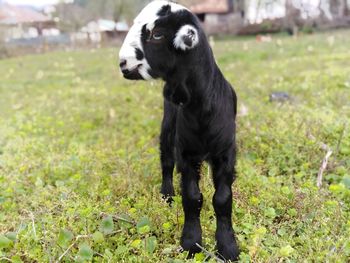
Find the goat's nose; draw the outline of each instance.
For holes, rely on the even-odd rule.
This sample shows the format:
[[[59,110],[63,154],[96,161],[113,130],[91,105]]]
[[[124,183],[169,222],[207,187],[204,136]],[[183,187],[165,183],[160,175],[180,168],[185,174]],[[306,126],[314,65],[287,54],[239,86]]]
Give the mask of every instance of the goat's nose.
[[[121,68],[125,67],[127,63],[126,59],[120,59],[120,65],[119,63],[120,68]]]
[[[122,69],[122,73],[125,75],[129,74],[130,72],[130,71],[126,69]]]

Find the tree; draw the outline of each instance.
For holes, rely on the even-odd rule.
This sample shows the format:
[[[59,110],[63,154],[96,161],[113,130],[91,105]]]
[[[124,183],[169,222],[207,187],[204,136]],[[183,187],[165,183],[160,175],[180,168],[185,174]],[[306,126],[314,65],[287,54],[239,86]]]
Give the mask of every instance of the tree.
[[[75,4],[76,4],[86,9],[90,14],[93,19],[104,18],[112,19],[116,21],[123,19],[126,20],[131,21],[138,12],[149,2],[152,2],[149,0],[127,0],[129,1],[121,0],[98,0],[100,1],[92,0],[75,0]]]
[[[61,30],[66,31],[76,31],[78,30],[87,23],[90,19],[90,15],[87,10],[79,6],[74,4],[71,4],[59,3],[56,8],[56,12],[55,16],[59,18],[59,22],[58,25]]]
[[[331,13],[333,17],[343,17],[349,15],[349,9],[348,5],[347,0],[329,0],[329,4],[330,12]]]

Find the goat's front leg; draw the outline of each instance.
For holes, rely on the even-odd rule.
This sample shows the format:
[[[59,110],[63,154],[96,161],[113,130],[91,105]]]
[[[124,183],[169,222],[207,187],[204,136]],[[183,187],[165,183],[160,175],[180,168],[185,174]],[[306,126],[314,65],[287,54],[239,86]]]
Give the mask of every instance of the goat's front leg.
[[[237,260],[239,255],[239,249],[236,242],[232,225],[232,191],[231,187],[235,178],[235,153],[234,149],[230,149],[230,150],[221,155],[216,157],[211,160],[211,164],[213,169],[213,178],[215,189],[215,193],[213,197],[213,204],[216,215],[217,223],[216,235],[218,254],[226,260]]]
[[[175,142],[176,120],[177,109],[168,101],[166,99],[164,102],[164,115],[162,123],[162,127],[160,139],[160,154],[162,173],[162,180],[161,193],[170,203],[172,200],[171,196],[174,196],[173,177],[173,173],[175,162],[175,148],[174,144]]]
[[[177,163],[178,169],[182,176],[181,186],[182,190],[182,203],[185,216],[185,220],[182,233],[181,240],[181,245],[184,250],[189,251],[189,257],[191,257],[196,253],[200,252],[200,250],[195,243],[202,244],[202,232],[200,222],[200,213],[202,206],[203,201],[203,197],[200,191],[199,187],[200,169],[200,162],[198,162],[181,158],[178,158]]]

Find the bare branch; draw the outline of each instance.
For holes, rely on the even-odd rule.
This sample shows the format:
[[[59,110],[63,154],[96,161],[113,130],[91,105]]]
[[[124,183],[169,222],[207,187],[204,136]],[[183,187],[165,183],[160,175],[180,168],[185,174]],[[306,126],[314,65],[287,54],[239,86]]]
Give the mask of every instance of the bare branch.
[[[37,237],[35,225],[35,217],[32,211],[29,211],[24,209],[23,211],[29,215],[31,220],[32,227],[35,240],[37,240]]]
[[[4,257],[2,257],[1,256],[0,261],[7,261],[12,262],[12,260],[8,258]]]
[[[328,162],[330,157],[333,153],[332,149],[326,144],[322,142],[317,142],[317,143],[321,148],[327,152],[324,158],[323,159],[322,163],[317,176],[317,187],[320,188],[321,188],[323,179],[323,174],[324,172],[327,168]],[[307,136],[308,138],[314,141],[316,141],[316,138],[309,132],[308,131]]]
[[[116,221],[121,221],[132,224],[133,225],[137,224],[133,221],[129,220],[117,215],[112,215],[113,220]],[[100,215],[100,217],[104,217],[109,216],[107,213],[101,212]]]
[[[212,253],[207,250],[197,243],[196,242],[196,246],[201,249],[204,254],[211,258],[212,258],[218,262],[223,263],[224,263],[224,261],[216,256],[214,256],[216,255]]]
[[[70,250],[74,247],[78,240],[84,238],[88,238],[92,236],[90,235],[78,235],[75,240],[64,252],[58,259],[56,262],[57,263],[61,261]]]
[[[34,234],[34,238],[37,239],[37,237],[35,225],[35,218],[33,213],[31,211],[30,213],[32,222],[32,226]]]
[[[330,150],[329,150],[324,158],[322,162],[322,164],[319,170],[317,178],[317,186],[320,188],[322,186],[323,174],[327,167],[328,161],[333,152]]]

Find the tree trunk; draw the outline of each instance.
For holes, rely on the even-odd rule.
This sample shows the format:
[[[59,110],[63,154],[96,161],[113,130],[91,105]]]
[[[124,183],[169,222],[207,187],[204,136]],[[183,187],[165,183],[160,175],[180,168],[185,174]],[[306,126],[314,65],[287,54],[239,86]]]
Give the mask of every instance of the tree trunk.
[[[293,0],[286,0],[285,3],[285,10],[284,27],[287,32],[292,35],[297,35],[298,33],[298,28],[296,23],[297,15],[296,9],[293,4],[292,1]]]
[[[349,10],[348,1],[346,0],[341,0],[341,8],[342,6],[341,12],[341,16],[344,17],[348,16],[349,14]]]
[[[348,11],[347,10],[347,0],[330,0],[329,2],[329,6],[331,14],[332,14],[333,18],[338,18],[346,16]]]

